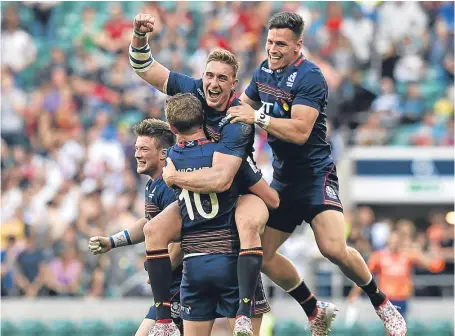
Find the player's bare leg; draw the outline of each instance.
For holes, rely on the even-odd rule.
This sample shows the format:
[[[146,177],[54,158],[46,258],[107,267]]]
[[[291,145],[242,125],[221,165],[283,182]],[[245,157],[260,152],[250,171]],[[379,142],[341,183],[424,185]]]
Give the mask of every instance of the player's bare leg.
[[[250,318],[251,310],[251,304],[254,298],[258,278],[260,275],[263,256],[263,252],[260,236],[268,219],[269,212],[264,202],[258,197],[251,194],[241,196],[237,204],[235,214],[235,218],[239,234],[240,242],[240,250],[237,267],[237,272],[239,287],[240,304],[237,313],[238,318]],[[251,324],[251,321],[247,322],[238,321],[234,330],[234,335],[253,335],[244,333],[242,327],[245,323]]]
[[[208,321],[190,321],[184,320],[183,323],[185,336],[209,336],[211,335],[212,327],[213,329],[214,320]]]
[[[135,336],[148,336],[149,332],[149,331],[154,324],[155,324],[155,320],[149,319],[144,319],[138,329],[135,334]]]
[[[180,331],[171,318],[171,312],[169,298],[170,287],[172,282],[172,268],[168,248],[168,244],[173,241],[178,241],[180,237],[181,222],[180,211],[177,202],[174,202],[165,209],[158,215],[144,225],[144,230],[146,249],[146,260],[147,270],[154,297],[157,314],[157,323],[150,329],[150,336],[176,336],[180,335]]]
[[[259,315],[251,318],[253,329],[253,336],[259,336],[260,334],[260,330],[262,322],[263,316],[264,315]]]
[[[300,304],[308,317],[312,336],[327,335],[330,331],[330,327],[336,316],[337,310],[335,306],[331,303],[318,301],[308,288],[292,262],[284,256],[276,252],[283,243],[289,238],[291,234],[274,229],[270,227],[266,227],[262,240],[264,251],[263,273],[267,275],[270,279],[287,292]]]
[[[404,319],[386,297],[384,293],[379,290],[364,260],[357,250],[347,246],[345,235],[345,223],[343,213],[333,210],[328,210],[319,214],[313,219],[312,224],[317,244],[322,255],[338,266],[343,273],[351,280],[357,284],[369,297],[378,315],[383,322],[386,329],[389,334],[395,336],[405,335],[406,331],[406,324]]]

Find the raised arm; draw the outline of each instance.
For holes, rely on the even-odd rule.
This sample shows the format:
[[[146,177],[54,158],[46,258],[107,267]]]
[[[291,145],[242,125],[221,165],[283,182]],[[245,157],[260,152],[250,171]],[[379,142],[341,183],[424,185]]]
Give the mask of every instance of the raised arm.
[[[166,94],[166,85],[169,77],[170,71],[165,67],[153,58],[149,44],[147,34],[153,32],[155,22],[155,18],[149,14],[137,14],[134,20],[133,27],[134,30],[129,51],[129,58],[131,66],[138,75],[140,77],[160,91]]]
[[[163,178],[168,186],[176,185],[184,189],[195,192],[206,193],[214,192],[217,193],[225,191],[229,189],[242,162],[241,158],[236,156],[224,154],[219,152],[214,153],[212,163],[212,167],[189,172],[181,172],[177,171],[170,158],[166,159],[169,161],[163,171]]]

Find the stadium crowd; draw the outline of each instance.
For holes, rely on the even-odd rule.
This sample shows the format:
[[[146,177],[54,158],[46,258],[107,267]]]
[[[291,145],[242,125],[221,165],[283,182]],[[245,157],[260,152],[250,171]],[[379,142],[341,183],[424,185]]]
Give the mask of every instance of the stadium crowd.
[[[162,118],[165,96],[138,78],[128,64],[128,48],[132,31],[132,21],[136,13],[152,13],[157,20],[150,44],[155,58],[174,71],[197,77],[203,72],[206,55],[215,47],[227,48],[240,58],[241,66],[237,94],[243,91],[259,61],[265,58],[263,49],[267,21],[273,13],[285,10],[298,12],[305,20],[304,55],[321,67],[331,92],[328,108],[330,136],[335,159],[342,157],[345,146],[360,145],[454,146],[453,118],[454,2],[393,2],[357,4],[353,2],[127,2],[42,2],[2,3],[1,66],[1,227],[2,249],[1,256],[2,296],[106,296],[151,294],[143,268],[143,246],[118,249],[100,257],[93,257],[86,248],[89,236],[113,234],[144,215],[144,179],[136,174],[132,126],[144,118]],[[424,225],[417,226],[411,220],[402,218],[377,218],[369,207],[360,207],[348,213],[349,241],[367,258],[372,251],[383,248],[391,231],[396,230],[420,249],[446,255],[446,272],[453,273],[453,227],[445,222],[444,214],[433,213]],[[256,158],[266,177],[271,173],[271,155],[263,133],[257,131]],[[141,285],[131,280],[135,275],[143,278]]]

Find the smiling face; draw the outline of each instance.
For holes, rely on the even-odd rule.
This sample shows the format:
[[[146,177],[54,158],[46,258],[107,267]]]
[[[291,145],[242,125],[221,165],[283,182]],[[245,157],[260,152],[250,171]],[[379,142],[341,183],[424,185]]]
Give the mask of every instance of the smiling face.
[[[206,66],[203,76],[203,88],[206,100],[208,106],[218,111],[224,111],[226,107],[232,92],[235,88],[238,82],[235,77],[233,67],[227,64],[219,61],[210,61]]]
[[[158,141],[154,138],[147,136],[139,136],[136,140],[135,149],[135,156],[137,163],[137,173],[152,176],[156,174],[157,170],[161,169],[163,161],[165,158],[165,154],[164,150],[160,149]]]
[[[302,39],[297,39],[291,29],[285,28],[271,28],[268,33],[266,45],[266,49],[269,69],[273,70],[273,71],[284,68],[295,61],[299,57],[302,44]]]

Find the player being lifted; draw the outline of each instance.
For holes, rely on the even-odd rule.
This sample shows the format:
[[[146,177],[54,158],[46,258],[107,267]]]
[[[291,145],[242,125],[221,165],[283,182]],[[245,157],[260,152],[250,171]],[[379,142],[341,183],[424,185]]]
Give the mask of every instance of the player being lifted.
[[[260,64],[245,92],[241,95],[242,105],[230,108],[228,112],[233,118],[231,122],[241,122],[258,125],[268,133],[268,142],[273,151],[274,157],[273,166],[274,170],[272,187],[279,191],[281,202],[277,210],[272,211],[263,236],[264,258],[264,270],[277,284],[283,284],[298,301],[303,302],[313,301],[313,305],[317,305],[304,284],[300,284],[300,278],[294,266],[276,252],[303,220],[311,224],[320,252],[332,262],[336,264],[345,275],[363,289],[370,299],[378,315],[383,322],[388,333],[394,336],[406,334],[406,322],[378,287],[364,260],[356,250],[346,245],[345,234],[345,224],[341,202],[338,196],[338,181],[335,164],[331,156],[331,149],[326,138],[326,110],[328,91],[325,79],[318,66],[312,63],[301,53],[304,22],[298,14],[285,12],[274,15],[269,22],[266,46],[267,59]]]
[[[226,150],[235,146],[236,150],[228,150],[230,155],[214,154],[213,168],[218,170],[215,174],[210,175],[203,171],[187,172],[175,172],[175,176],[169,176],[171,182],[179,181],[181,187],[191,191],[202,192],[216,192],[215,187],[225,186],[227,180],[232,180],[240,164],[239,159],[244,157],[245,145],[241,145],[242,140],[239,136],[241,132],[224,126],[221,136],[219,132],[219,121],[224,117],[228,106],[239,105],[239,101],[232,96],[237,83],[238,62],[232,54],[226,51],[214,51],[208,57],[202,79],[195,79],[170,71],[153,59],[146,37],[147,33],[153,31],[154,19],[151,15],[140,14],[135,17],[134,26],[135,30],[130,49],[130,63],[137,73],[146,81],[161,91],[170,95],[180,92],[192,92],[201,102],[207,119],[208,133],[221,137],[220,142],[225,144]],[[281,282],[279,262],[275,262],[276,272],[268,271],[267,275],[276,283],[291,294],[301,305],[309,318],[312,335],[322,335],[328,332],[336,311],[333,305],[317,301],[299,276],[298,284]],[[250,247],[253,254],[259,243],[258,233],[262,230],[262,224],[267,215],[266,210],[257,203],[253,204],[252,195],[247,195],[240,198],[236,211],[236,220],[242,249]],[[144,228],[148,238],[147,249],[154,250],[165,249],[168,243],[174,241],[180,229],[180,222],[172,222],[179,216],[178,209],[171,206],[159,216],[160,221]],[[247,264],[241,258],[252,257],[247,254],[239,258],[238,273],[241,297],[247,298],[251,290],[245,290],[255,281],[250,272],[246,277]],[[164,293],[170,285],[169,275],[152,280],[151,285]],[[273,195],[260,195],[253,190],[257,194],[272,208],[276,206]],[[247,315],[249,310],[248,305],[241,303],[239,315]],[[158,269],[161,274],[170,274],[170,266]],[[275,260],[281,259],[283,262],[290,263],[284,256],[278,255]],[[292,275],[298,274],[293,267]]]
[[[202,79],[197,80],[177,73],[172,72],[153,59],[145,33],[153,31],[154,19],[149,15],[137,15],[134,22],[135,29],[129,53],[130,63],[139,76],[159,90],[169,95],[173,95],[180,92],[189,92],[194,94],[201,102],[206,118],[207,134],[221,144],[215,154],[211,174],[199,171],[190,179],[183,178],[178,185],[187,190],[195,192],[219,192],[227,189],[242,164],[246,166],[246,173],[260,178],[260,173],[248,157],[254,138],[251,126],[227,124],[224,128],[222,120],[228,107],[240,103],[232,94],[237,83],[238,60],[228,51],[215,51],[209,55],[206,70]],[[266,181],[257,179],[261,182],[249,189],[258,196],[250,194],[241,196],[237,204],[235,212],[241,247],[238,264],[238,278],[240,294],[242,298],[237,315],[244,318],[239,319],[236,331],[246,328],[243,324],[250,325],[250,308],[262,264],[262,250],[260,236],[268,216],[268,209],[264,203],[273,208],[279,204],[278,194],[272,189],[268,187]],[[160,220],[147,223],[144,227],[146,247],[149,255],[167,248],[169,242],[179,239],[180,221],[179,208],[171,206],[159,216]],[[155,297],[164,298],[169,291],[171,272],[170,260],[167,255],[160,252],[161,258],[148,258],[147,263],[151,286]],[[165,304],[157,308],[157,321],[169,319],[170,309]],[[174,231],[170,229],[173,224]]]
[[[182,240],[181,246],[184,253],[184,267],[181,291],[182,317],[184,321],[184,328],[186,336],[209,336],[216,316],[228,317],[231,327],[238,326],[245,317],[235,320],[239,304],[239,295],[237,275],[237,262],[240,244],[236,228],[234,211],[239,195],[239,182],[237,178],[229,184],[228,188],[220,192],[202,193],[189,191],[178,186],[174,187],[179,203],[182,220],[181,234]],[[177,135],[177,144],[168,150],[168,163],[173,162],[172,166],[164,168],[163,177],[166,181],[169,170],[191,171],[202,170],[210,174],[214,155],[225,145],[207,140],[203,128],[203,114],[201,102],[190,93],[175,95],[168,100],[165,111],[171,130]],[[242,331],[238,329],[237,335],[250,335],[250,327]],[[245,133],[253,131],[248,125],[244,125]]]
[[[175,142],[174,136],[166,122],[155,119],[146,119],[134,127],[134,132],[137,137],[135,148],[135,156],[137,163],[137,172],[150,177],[145,188],[145,217],[140,220],[133,225],[109,237],[92,237],[89,241],[89,249],[95,255],[106,253],[112,249],[139,243],[144,241],[143,227],[147,221],[154,217],[176,200],[174,190],[166,185],[162,177],[162,171],[165,164],[166,149],[172,146]],[[173,321],[183,335],[183,325],[180,318],[180,288],[183,267],[181,265],[182,258],[180,244],[170,244],[169,253],[173,265],[172,283],[169,295],[169,299]],[[269,312],[270,308],[266,299],[262,284],[259,278],[255,294],[254,316],[252,323],[255,330],[259,331],[262,319],[262,314]],[[155,323],[156,317],[156,308],[153,304],[136,333],[136,336],[147,336],[150,329]],[[256,176],[253,181],[242,181],[247,186],[258,183],[263,184],[263,180],[258,182]],[[255,335],[260,335],[256,331]]]

